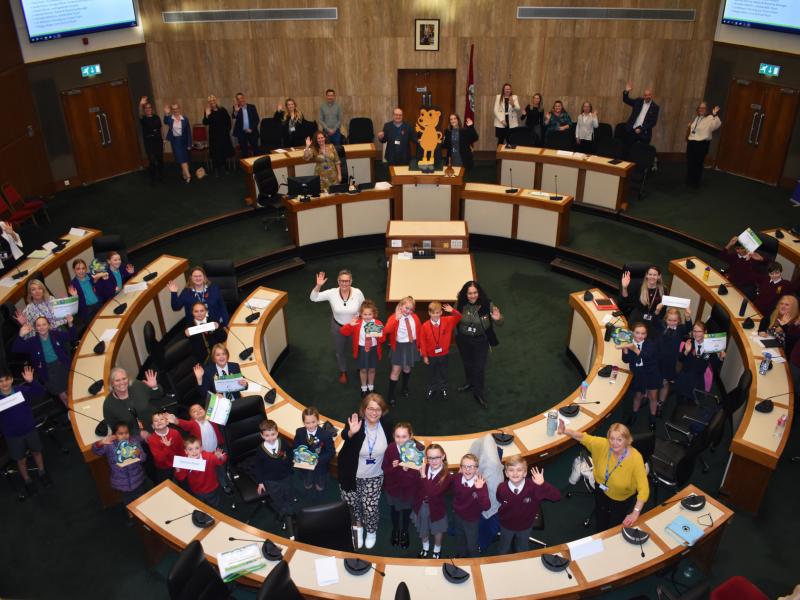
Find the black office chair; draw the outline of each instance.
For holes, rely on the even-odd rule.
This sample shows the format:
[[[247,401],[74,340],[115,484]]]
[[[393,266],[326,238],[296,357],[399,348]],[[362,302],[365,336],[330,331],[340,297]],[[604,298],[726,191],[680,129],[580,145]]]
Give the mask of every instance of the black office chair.
[[[206,260],[201,264],[209,280],[213,282],[220,290],[224,302],[228,310],[229,314],[236,310],[240,303],[238,282],[233,261],[220,259],[214,260]]]
[[[273,215],[263,220],[266,229],[268,230],[271,223],[286,220],[285,211],[282,201],[282,196],[280,193],[280,184],[277,179],[271,165],[271,157],[267,155],[259,158],[253,164],[253,176],[256,192],[256,200],[258,208],[269,208],[275,211]],[[286,229],[288,232],[288,223]]]
[[[613,137],[620,140],[624,142],[627,138],[627,126],[625,122],[617,123],[614,128]]]
[[[770,235],[764,234],[760,234],[760,238],[762,242],[761,246],[756,251],[765,258],[762,265],[765,270],[768,264],[776,259],[778,252],[779,243],[777,239]]]
[[[297,513],[295,539],[300,542],[346,552],[353,552],[353,544],[350,512],[345,502],[341,501],[332,503],[303,508]]]
[[[167,578],[167,584],[170,600],[196,600],[200,598],[211,600],[226,600],[231,597],[231,592],[225,584],[218,573],[206,559],[201,543],[196,540],[188,544],[186,548],[180,553]]]
[[[647,468],[648,474],[648,480],[652,489],[649,497],[652,498],[654,507],[656,503],[658,479],[655,477],[652,457],[655,450],[656,440],[656,436],[654,432],[649,431],[634,434],[631,445],[640,453]]]
[[[571,133],[571,130],[566,130],[562,131],[548,131],[545,135],[545,147],[558,150],[572,151],[574,147],[574,134]]]
[[[153,323],[148,320],[143,327],[143,334],[146,349],[153,367],[158,371],[160,380],[171,399],[169,403],[175,402],[185,410],[195,402],[205,403],[205,399],[200,397],[199,391],[193,369],[197,361],[192,345],[182,334],[177,341],[165,348],[162,341],[157,339]]]
[[[672,438],[671,432],[684,440],[692,440],[708,427],[716,412],[721,409],[720,399],[715,395],[695,388],[693,395],[694,403],[688,402],[682,402],[678,404],[669,419],[665,421],[665,426],[668,437]]]
[[[714,304],[710,314],[706,322],[706,328],[709,333],[729,333],[731,325],[730,317],[727,311],[723,308],[721,304]]]
[[[351,174],[348,168],[345,146],[339,145],[335,147],[336,151],[339,157],[341,170],[341,184],[349,185]]]
[[[647,194],[645,187],[648,176],[654,169],[656,157],[656,150],[654,146],[642,143],[634,143],[629,150],[628,159],[636,165],[630,175],[629,181],[633,186],[638,185],[637,197],[640,201],[645,198]]]
[[[734,434],[733,417],[748,400],[752,383],[753,377],[752,373],[749,369],[745,369],[740,377],[736,387],[725,394],[722,400],[722,410],[724,411],[726,419],[726,424],[730,425],[731,433],[732,437]],[[722,433],[724,436],[724,428]]]
[[[292,580],[290,575],[289,564],[284,560],[280,560],[272,569],[265,579],[258,593],[257,600],[304,600],[304,596],[300,592]]]
[[[401,581],[396,588],[394,600],[411,600],[410,592],[406,583]]]
[[[92,241],[92,245],[95,257],[99,260],[105,261],[109,253],[113,251],[119,252],[123,262],[125,263],[129,262],[125,244],[121,236],[117,234],[110,234],[96,237]]]
[[[375,135],[373,123],[371,119],[366,117],[354,117],[349,120],[347,142],[348,144],[371,143],[375,142]]]
[[[595,493],[588,480],[585,477],[581,476],[576,484],[580,485],[579,489],[571,489],[564,494],[567,499],[570,499],[575,496],[594,496]],[[595,513],[594,504],[587,514],[583,521],[583,526],[587,528],[590,526],[591,520]],[[587,450],[580,446],[579,454],[588,464],[592,465],[591,457]]]
[[[600,122],[594,132],[594,138],[595,146],[601,141],[611,139],[613,139],[613,133],[612,126],[608,123]]]
[[[698,584],[684,592],[677,595],[666,588],[660,585],[656,587],[657,600],[708,600],[711,590],[711,585],[707,580],[705,582]]]
[[[508,137],[508,143],[515,146],[531,147],[535,147],[537,142],[531,130],[526,127],[519,127],[511,130]]]
[[[280,121],[272,117],[261,119],[259,129],[262,152],[268,153],[282,146],[282,142],[283,129]]]
[[[623,141],[616,138],[611,137],[609,138],[601,139],[595,143],[595,154],[601,156],[616,160],[623,160],[626,152],[625,146]]]

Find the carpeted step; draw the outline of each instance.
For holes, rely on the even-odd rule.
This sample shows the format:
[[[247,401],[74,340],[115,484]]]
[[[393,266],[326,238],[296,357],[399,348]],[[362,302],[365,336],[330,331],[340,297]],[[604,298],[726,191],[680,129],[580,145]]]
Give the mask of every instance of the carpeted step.
[[[298,257],[293,257],[267,264],[254,270],[249,272],[244,276],[238,279],[239,288],[243,290],[256,285],[265,279],[273,276],[304,268],[306,262]]]
[[[592,285],[596,285],[607,291],[617,292],[619,287],[619,280],[613,277],[583,265],[561,258],[555,258],[550,263],[551,268],[555,271],[586,280]]]

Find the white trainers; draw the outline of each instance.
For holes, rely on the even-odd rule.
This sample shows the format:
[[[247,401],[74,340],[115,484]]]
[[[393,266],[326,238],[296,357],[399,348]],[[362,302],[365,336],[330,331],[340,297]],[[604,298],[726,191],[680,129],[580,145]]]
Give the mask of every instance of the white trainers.
[[[353,527],[356,534],[356,543],[358,549],[362,548],[364,544],[364,532],[363,527],[359,526]]]
[[[581,476],[581,472],[582,460],[580,456],[578,456],[573,460],[571,472],[568,480],[571,485],[575,485],[579,480]]]
[[[367,532],[365,540],[364,545],[367,549],[371,549],[375,546],[376,542],[376,536],[377,538],[376,532]]]

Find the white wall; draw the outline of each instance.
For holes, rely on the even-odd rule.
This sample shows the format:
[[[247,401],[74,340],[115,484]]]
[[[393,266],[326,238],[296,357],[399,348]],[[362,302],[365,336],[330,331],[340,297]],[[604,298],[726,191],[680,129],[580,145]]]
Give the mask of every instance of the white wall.
[[[800,35],[775,32],[753,29],[721,24],[725,0],[720,0],[720,5],[714,41],[790,53],[800,54]],[[787,0],[791,3],[800,4],[797,0]]]
[[[135,1],[139,25],[137,27],[101,32],[34,43],[30,43],[21,5],[19,0],[10,0],[13,15],[24,62],[30,63],[113,48],[144,43],[144,35],[138,3]],[[89,39],[88,45],[83,44],[83,36]]]

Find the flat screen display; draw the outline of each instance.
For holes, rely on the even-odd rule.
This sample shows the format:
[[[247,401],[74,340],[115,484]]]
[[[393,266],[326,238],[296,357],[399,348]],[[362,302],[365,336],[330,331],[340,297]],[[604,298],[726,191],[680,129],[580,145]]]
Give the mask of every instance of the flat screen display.
[[[800,3],[796,0],[726,0],[722,20],[722,24],[787,33],[800,34]]]
[[[91,33],[116,29],[135,27],[137,22],[134,0],[20,0],[29,37],[31,43],[53,40],[65,37],[85,35]]]

